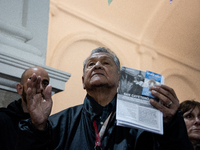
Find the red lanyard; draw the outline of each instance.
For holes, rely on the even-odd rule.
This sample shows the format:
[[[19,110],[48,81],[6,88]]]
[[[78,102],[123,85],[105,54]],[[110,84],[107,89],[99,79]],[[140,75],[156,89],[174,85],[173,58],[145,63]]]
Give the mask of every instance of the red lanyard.
[[[101,143],[99,133],[96,122],[94,119],[93,124],[95,131],[95,136],[96,140],[95,145],[95,150],[97,146],[98,147],[100,148],[101,147]]]
[[[95,145],[95,150],[102,150],[101,145],[101,139],[102,139],[104,134],[110,118],[112,114],[112,113],[111,111],[110,115],[109,115],[104,123],[101,128],[100,133],[99,133],[97,125],[95,120],[94,119],[93,124],[95,131],[95,136],[96,140]],[[114,113],[115,115],[115,112]]]

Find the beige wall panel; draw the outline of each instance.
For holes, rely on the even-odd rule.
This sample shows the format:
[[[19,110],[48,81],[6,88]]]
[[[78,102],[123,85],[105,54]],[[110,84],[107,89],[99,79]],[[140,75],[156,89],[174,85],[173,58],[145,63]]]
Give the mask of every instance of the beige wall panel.
[[[167,77],[166,80],[166,85],[167,83],[170,87],[174,87],[173,88],[176,92],[176,94],[180,102],[184,101],[185,100],[189,100],[194,99],[200,102],[198,98],[196,97],[200,94],[194,92],[196,91],[195,89],[195,85],[192,84],[192,83],[182,76],[175,75],[173,76]]]
[[[200,92],[199,87],[200,83],[199,76],[199,71],[192,68],[188,66],[178,62],[177,61],[167,57],[160,55],[159,54],[158,58],[153,61],[153,65],[154,63],[152,70],[161,74],[165,77],[165,84],[173,88],[175,91],[181,103],[183,100],[190,99],[195,99],[200,102],[199,98],[200,96]]]

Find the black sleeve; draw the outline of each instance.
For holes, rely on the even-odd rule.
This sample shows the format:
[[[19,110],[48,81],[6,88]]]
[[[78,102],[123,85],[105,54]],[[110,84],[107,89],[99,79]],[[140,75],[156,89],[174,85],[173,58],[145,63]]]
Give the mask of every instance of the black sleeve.
[[[13,123],[11,119],[6,113],[2,112],[0,112],[0,149],[5,150],[10,150],[14,149],[14,148],[16,144],[17,135],[17,131],[14,127]]]
[[[17,140],[16,149],[17,150],[49,150],[48,145],[49,147],[51,136],[51,128],[48,122],[45,130],[41,131],[35,128],[31,123],[30,119],[28,119],[19,122],[19,129],[18,131],[19,135]]]
[[[177,112],[174,117],[172,121],[169,124],[164,126],[164,135],[155,135],[156,141],[158,141],[160,149],[163,150],[193,150],[193,147],[190,141],[188,136],[186,127],[182,114],[179,112]]]

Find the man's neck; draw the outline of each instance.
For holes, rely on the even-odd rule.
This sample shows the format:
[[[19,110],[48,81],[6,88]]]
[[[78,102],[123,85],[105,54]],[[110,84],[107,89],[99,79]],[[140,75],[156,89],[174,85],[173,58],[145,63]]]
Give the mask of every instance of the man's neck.
[[[196,139],[190,139],[195,150],[196,150],[197,146],[197,144],[200,144],[200,140]],[[199,146],[198,149],[200,149]]]
[[[87,92],[96,102],[102,106],[105,106],[110,103],[113,99],[117,92],[117,90],[113,90],[100,88],[96,88],[91,91],[87,91]]]

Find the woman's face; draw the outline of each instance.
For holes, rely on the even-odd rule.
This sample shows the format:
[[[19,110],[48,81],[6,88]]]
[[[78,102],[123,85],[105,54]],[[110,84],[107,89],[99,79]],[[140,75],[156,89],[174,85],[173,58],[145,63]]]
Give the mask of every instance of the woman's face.
[[[196,108],[192,111],[190,110],[186,112],[183,114],[184,120],[186,124],[188,135],[190,139],[196,139],[200,140],[200,111],[198,107],[194,107]]]

